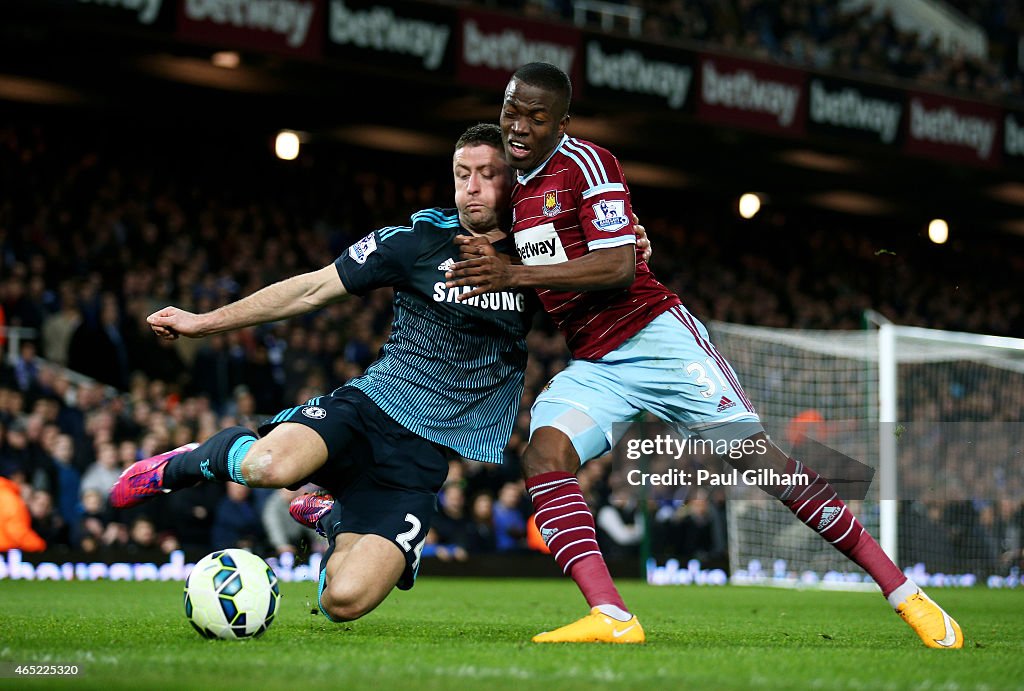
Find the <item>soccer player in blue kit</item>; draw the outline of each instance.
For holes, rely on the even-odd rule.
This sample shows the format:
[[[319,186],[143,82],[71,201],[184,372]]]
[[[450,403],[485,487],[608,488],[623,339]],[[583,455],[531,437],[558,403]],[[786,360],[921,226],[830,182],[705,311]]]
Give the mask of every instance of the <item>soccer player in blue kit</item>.
[[[461,260],[447,274],[449,287],[476,287],[459,299],[472,299],[492,291],[532,288],[563,335],[574,359],[538,395],[531,411],[531,436],[521,461],[539,529],[558,565],[577,583],[592,611],[582,619],[533,638],[538,643],[571,642],[643,643],[646,635],[611,580],[596,538],[594,522],[574,474],[582,463],[608,452],[615,442],[613,425],[634,420],[648,412],[692,435],[744,451],[741,458],[723,458],[741,470],[770,470],[786,482],[761,488],[778,499],[801,521],[870,574],[896,612],[912,627],[927,647],[962,648],[964,638],[958,624],[901,572],[854,516],[827,479],[788,456],[769,440],[733,369],[709,339],[707,330],[683,305],[679,297],[657,281],[634,247],[630,194],[617,159],[607,149],[567,134],[572,88],[568,75],[552,64],[534,62],[517,69],[506,87],[500,118],[507,160],[519,173],[512,195],[513,235],[519,262],[511,262],[487,246],[486,239],[462,239]]]
[[[244,298],[207,313],[196,314],[174,307],[163,308],[147,318],[154,332],[162,338],[201,337],[300,315],[385,285],[395,288],[393,330],[379,357],[363,374],[332,392],[281,412],[254,432],[240,425],[222,430],[201,444],[190,444],[131,465],[111,489],[111,506],[122,508],[205,481],[231,481],[252,487],[287,487],[313,481],[338,500],[309,494],[299,508],[309,510],[331,543],[320,574],[319,607],[331,621],[354,620],[375,608],[395,588],[412,588],[421,552],[452,455],[500,464],[518,413],[527,359],[525,337],[534,313],[533,296],[520,291],[501,291],[467,301],[456,300],[463,290],[446,288],[443,274],[459,255],[453,239],[463,234],[503,243],[499,220],[507,205],[512,182],[496,124],[471,126],[457,141],[453,158],[456,209],[427,209],[413,214],[409,225],[382,228],[365,236],[328,266],[272,284]]]

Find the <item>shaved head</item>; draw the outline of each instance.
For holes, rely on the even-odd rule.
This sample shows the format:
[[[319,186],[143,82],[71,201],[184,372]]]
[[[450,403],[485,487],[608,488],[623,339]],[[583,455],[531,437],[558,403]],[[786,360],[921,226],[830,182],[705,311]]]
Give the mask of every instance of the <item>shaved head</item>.
[[[561,119],[568,113],[572,97],[572,89],[571,82],[567,74],[553,64],[542,62],[532,62],[522,66],[513,74],[512,78],[525,84],[545,90],[555,96],[554,105],[556,109],[552,114],[556,119]]]

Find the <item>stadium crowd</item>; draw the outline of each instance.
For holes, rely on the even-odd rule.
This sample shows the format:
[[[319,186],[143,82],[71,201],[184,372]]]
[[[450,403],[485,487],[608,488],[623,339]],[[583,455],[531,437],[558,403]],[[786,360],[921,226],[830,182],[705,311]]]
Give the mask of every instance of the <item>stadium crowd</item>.
[[[330,390],[363,371],[387,337],[392,314],[386,290],[341,303],[310,316],[201,340],[162,341],[153,336],[144,318],[169,303],[199,311],[211,309],[286,276],[325,265],[357,239],[407,212],[439,203],[449,173],[441,160],[435,174],[389,165],[350,167],[335,162],[282,167],[257,153],[187,153],[172,137],[123,138],[133,145],[104,141],[83,128],[9,125],[0,128],[0,324],[30,331],[0,368],[0,477],[0,505],[25,504],[33,530],[50,549],[195,551],[238,544],[269,553],[319,548],[319,542],[287,517],[287,504],[296,493],[207,484],[116,513],[106,506],[106,490],[127,464],[238,423],[255,428],[265,416]],[[1022,332],[1022,309],[1003,277],[1022,273],[1024,254],[1007,251],[1006,239],[979,237],[968,246],[932,248],[913,236],[878,235],[853,224],[843,227],[810,216],[766,223],[759,235],[733,217],[694,204],[681,214],[643,218],[655,245],[654,271],[704,320],[805,328],[860,328],[863,309],[873,308],[899,323],[1008,335]],[[529,504],[520,476],[517,457],[526,440],[529,406],[545,382],[566,364],[568,350],[551,324],[541,316],[529,338],[531,356],[519,421],[502,466],[454,461],[425,554],[451,560],[530,548]],[[725,564],[727,540],[723,494],[655,495],[644,512],[607,455],[584,466],[581,483],[595,513],[602,544],[610,556],[636,557],[646,530],[654,555]],[[1021,559],[1024,506],[1017,498],[974,502],[971,508],[1000,569]],[[1,347],[6,354],[16,334],[12,330]]]
[[[854,75],[876,81],[906,80],[985,98],[1024,98],[1024,80],[1017,57],[1017,38],[1024,25],[1024,9],[1019,1],[965,0],[949,3],[986,32],[989,53],[983,60],[960,50],[951,53],[941,50],[938,37],[902,29],[890,11],[878,11],[868,3],[850,7],[843,3],[814,0],[674,0],[667,2],[652,0],[624,0],[581,4],[598,9],[582,15],[593,28],[602,28],[604,19],[598,8],[619,5],[624,9],[607,13],[617,30],[628,31],[630,14],[640,17],[640,34],[647,40],[697,42],[771,61]],[[520,12],[529,16],[569,21],[576,17],[576,4],[571,0],[478,0],[477,4]]]

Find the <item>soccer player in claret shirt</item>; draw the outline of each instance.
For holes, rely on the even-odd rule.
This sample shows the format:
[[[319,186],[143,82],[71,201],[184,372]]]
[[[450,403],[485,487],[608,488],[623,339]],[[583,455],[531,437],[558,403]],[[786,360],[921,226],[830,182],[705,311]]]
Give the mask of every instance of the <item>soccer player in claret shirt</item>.
[[[645,634],[614,586],[596,540],[594,523],[574,475],[580,464],[608,452],[615,442],[613,424],[634,420],[647,411],[721,447],[742,442],[752,452],[739,459],[724,459],[742,470],[770,470],[787,479],[778,486],[763,486],[803,522],[872,576],[892,606],[929,647],[958,648],[964,642],[959,626],[898,569],[854,516],[826,479],[787,455],[767,438],[759,419],[728,362],[710,341],[705,327],[683,307],[678,296],[657,281],[635,249],[629,191],[617,159],[603,147],[567,135],[572,84],[563,70],[546,63],[529,63],[516,71],[506,87],[500,119],[507,159],[520,174],[512,195],[514,240],[520,262],[508,262],[481,241],[465,241],[460,260],[447,274],[449,286],[476,286],[463,299],[492,290],[533,288],[565,338],[573,359],[537,397],[532,409],[531,436],[521,462],[541,533],[560,567],[575,580],[592,610],[581,620],[534,637],[534,642],[644,642]],[[810,485],[800,487],[787,481],[803,473]]]
[[[498,227],[514,179],[503,157],[501,133],[496,124],[470,127],[457,142],[453,159],[456,209],[426,209],[413,214],[409,225],[385,227],[370,233],[326,267],[272,284],[238,301],[201,315],[166,306],[147,319],[160,338],[200,337],[300,315],[385,285],[395,288],[393,330],[378,359],[366,372],[333,392],[285,410],[254,431],[238,426],[222,430],[201,444],[190,444],[129,466],[110,492],[111,505],[119,509],[208,480],[260,487],[298,486],[310,481],[330,491],[330,495],[306,494],[292,502],[291,516],[327,535],[330,545],[320,573],[318,604],[331,621],[354,620],[375,608],[394,588],[409,589],[414,583],[424,543],[453,452],[465,458],[500,464],[518,413],[527,359],[525,340],[537,300],[530,292],[506,291],[462,302],[455,300],[462,290],[445,288],[444,273],[459,254],[453,240],[461,234],[499,239],[507,234]]]

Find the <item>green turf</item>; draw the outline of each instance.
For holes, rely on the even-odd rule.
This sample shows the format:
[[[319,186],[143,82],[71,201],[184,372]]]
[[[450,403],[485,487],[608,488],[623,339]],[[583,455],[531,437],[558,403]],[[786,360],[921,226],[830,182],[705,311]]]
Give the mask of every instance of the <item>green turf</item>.
[[[958,618],[968,638],[964,651],[927,650],[876,593],[847,593],[732,587],[653,587],[625,581],[621,589],[649,633],[646,646],[580,645],[539,646],[528,642],[531,634],[585,614],[582,599],[568,581],[425,579],[409,593],[396,592],[379,609],[358,622],[335,625],[309,613],[315,594],[315,583],[284,583],[282,606],[276,622],[262,639],[238,642],[204,641],[186,623],[181,606],[181,583],[0,581],[0,665],[9,672],[11,663],[72,663],[80,666],[80,675],[61,684],[56,679],[0,679],[0,687],[147,688],[430,689],[630,689],[1024,689],[1024,591],[995,591],[980,589],[934,590],[930,593]]]

